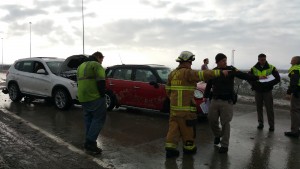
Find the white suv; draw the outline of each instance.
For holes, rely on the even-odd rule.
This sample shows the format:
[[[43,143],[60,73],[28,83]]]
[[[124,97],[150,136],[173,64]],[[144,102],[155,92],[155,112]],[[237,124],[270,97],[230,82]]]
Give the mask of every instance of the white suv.
[[[23,97],[29,97],[30,99],[41,98],[47,99],[53,101],[55,105],[58,109],[65,110],[71,107],[73,103],[77,103],[77,87],[76,70],[79,65],[88,57],[84,55],[73,55],[66,59],[50,58],[43,57],[29,58],[21,59],[16,61],[9,69],[6,76],[6,87],[3,91],[3,93],[8,93],[11,100],[15,102],[21,101]]]

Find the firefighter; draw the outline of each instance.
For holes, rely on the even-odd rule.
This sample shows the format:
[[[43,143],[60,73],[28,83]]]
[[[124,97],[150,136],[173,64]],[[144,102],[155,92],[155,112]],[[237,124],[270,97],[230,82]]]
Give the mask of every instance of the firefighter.
[[[167,158],[175,157],[179,157],[179,151],[177,150],[177,146],[180,138],[182,138],[183,144],[183,152],[186,154],[193,154],[197,152],[197,148],[194,142],[195,140],[196,133],[195,129],[197,120],[197,116],[196,111],[195,102],[193,98],[193,94],[196,87],[197,82],[211,79],[212,78],[221,76],[221,70],[210,70],[200,71],[192,70],[191,67],[192,63],[195,59],[195,55],[188,51],[183,51],[176,60],[176,62],[179,62],[179,66],[169,74],[168,79],[166,86],[166,90],[167,94],[170,99],[170,108],[169,129],[167,134],[165,147],[166,153]],[[226,71],[222,71],[223,76],[229,73]]]

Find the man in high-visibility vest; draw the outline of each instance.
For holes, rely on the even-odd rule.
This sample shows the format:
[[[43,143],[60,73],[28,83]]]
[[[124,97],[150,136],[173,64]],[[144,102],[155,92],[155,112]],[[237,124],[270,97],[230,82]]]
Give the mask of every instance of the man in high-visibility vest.
[[[273,132],[275,128],[274,127],[274,119],[273,100],[273,96],[272,92],[273,86],[279,83],[280,81],[280,76],[276,68],[272,65],[267,62],[265,54],[259,54],[258,57],[258,62],[251,69],[250,74],[261,77],[261,76],[265,76],[274,78],[273,80],[264,82],[257,81],[251,82],[250,83],[252,86],[252,90],[256,91],[255,92],[255,99],[257,111],[258,119],[258,124],[257,128],[261,130],[262,129],[264,128],[263,107],[264,104],[266,109],[268,119],[269,129],[270,132]]]
[[[104,58],[101,52],[96,52],[88,57],[87,61],[83,63],[79,66],[77,70],[78,92],[78,99],[82,106],[84,113],[84,119],[86,132],[85,133],[85,140],[84,147],[86,152],[92,154],[98,154],[102,152],[102,151],[97,145],[96,141],[101,130],[104,124],[106,117],[106,111],[105,88],[105,71],[101,64]]]
[[[299,138],[300,132],[299,130],[300,126],[300,56],[296,56],[291,59],[291,64],[293,66],[289,69],[288,73],[290,80],[290,84],[287,91],[287,99],[289,99],[291,103],[290,102],[291,108],[290,110],[291,114],[291,131],[285,132],[284,131],[285,136],[296,138]]]
[[[183,51],[180,55],[176,60],[179,64],[179,66],[169,74],[168,79],[166,86],[166,90],[167,94],[170,99],[170,108],[169,129],[167,134],[165,147],[166,153],[167,158],[175,157],[179,157],[179,152],[177,149],[178,143],[180,138],[182,138],[183,144],[183,152],[187,154],[192,154],[196,153],[197,149],[195,142],[195,129],[197,120],[197,116],[196,111],[195,102],[193,98],[193,94],[196,87],[197,82],[206,80],[223,75],[227,75],[229,73],[227,71],[213,70],[197,71],[191,69],[192,62],[195,60],[195,55],[188,51]]]

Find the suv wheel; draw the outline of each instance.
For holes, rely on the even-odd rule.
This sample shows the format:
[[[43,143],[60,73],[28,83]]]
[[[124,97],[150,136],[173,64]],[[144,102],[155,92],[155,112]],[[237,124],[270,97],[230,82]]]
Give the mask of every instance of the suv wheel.
[[[8,88],[9,92],[9,96],[12,101],[14,102],[18,102],[22,99],[22,95],[17,84],[15,83],[11,83],[13,84],[10,84]]]
[[[71,106],[71,100],[67,91],[63,89],[57,89],[54,91],[53,98],[54,102],[56,107],[61,110],[66,110],[70,108]]]
[[[115,106],[115,98],[113,94],[111,93],[105,93],[106,101],[107,109],[108,111],[112,110]]]

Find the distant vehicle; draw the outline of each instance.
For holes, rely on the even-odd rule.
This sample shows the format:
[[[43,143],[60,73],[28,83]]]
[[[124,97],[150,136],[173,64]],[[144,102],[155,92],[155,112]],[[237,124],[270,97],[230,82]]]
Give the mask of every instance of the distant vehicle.
[[[106,87],[107,91],[106,95],[107,105],[108,110],[112,110],[115,106],[117,108],[121,106],[129,108],[136,108],[156,110],[164,112],[170,112],[170,102],[167,97],[165,89],[165,85],[167,81],[169,73],[171,72],[171,68],[161,65],[148,64],[150,65],[117,65],[109,67],[106,70],[107,77],[106,82]],[[194,97],[197,105],[197,110],[200,116],[203,116],[204,114],[200,106],[203,102],[203,92],[205,88],[205,84],[200,83],[194,93]]]
[[[66,110],[72,106],[73,104],[78,102],[77,97],[77,84],[76,73],[77,67],[88,57],[84,55],[74,55],[64,59],[41,57],[37,57],[21,59],[17,60],[9,69],[6,76],[6,88],[3,89],[3,93],[7,94],[8,92],[10,99],[14,102],[19,102],[25,97],[32,99],[40,98],[47,99],[54,102],[55,106],[59,109]]]

